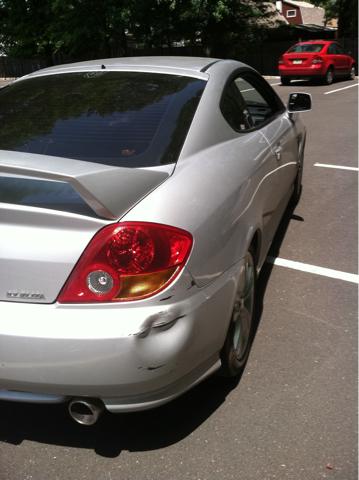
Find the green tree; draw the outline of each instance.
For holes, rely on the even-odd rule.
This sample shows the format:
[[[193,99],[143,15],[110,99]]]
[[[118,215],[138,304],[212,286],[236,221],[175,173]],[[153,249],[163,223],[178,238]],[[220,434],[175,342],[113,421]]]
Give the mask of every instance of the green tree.
[[[333,18],[337,18],[338,16],[338,0],[312,0],[312,3],[317,6],[319,6],[325,9],[325,20],[326,22]]]
[[[126,42],[125,27],[129,20],[129,10],[127,1],[111,0],[0,0],[0,41],[6,54],[17,56],[32,56],[36,55],[51,56],[55,54],[63,54],[73,57],[92,56],[123,55],[126,51]]]
[[[193,45],[201,42],[209,55],[230,55],[239,45],[256,38],[257,21],[271,16],[273,3],[260,0],[28,0],[0,0],[0,42],[8,55],[25,56],[40,55],[50,57],[55,55],[73,58],[91,58],[122,55],[127,53],[127,36],[125,32],[130,31],[137,41],[148,46],[171,46],[176,41],[184,41]]]
[[[47,26],[46,33],[52,45],[53,53],[63,53],[76,58],[90,55],[94,58],[108,56],[120,56],[126,53],[127,47],[125,29],[128,22],[129,10],[125,1],[113,0],[100,1],[96,0],[47,0],[51,5],[51,12],[53,20]]]
[[[165,45],[170,46],[175,41],[184,40],[192,45],[200,43],[204,46],[208,54],[214,56],[229,56],[239,43],[256,37],[257,20],[271,17],[273,14],[272,3],[259,0],[254,1],[250,0],[143,0],[134,2],[131,11],[133,15],[130,29],[138,39],[142,39],[147,46],[158,46]]]
[[[338,18],[338,37],[358,37],[358,4],[357,0],[312,0],[312,3],[325,9],[325,20],[327,21],[333,18]]]
[[[358,38],[358,5],[357,0],[338,0],[338,33],[339,37],[344,37],[346,36],[354,38]]]
[[[39,54],[48,54],[52,51],[45,33],[46,26],[51,23],[50,3],[46,0],[0,0],[0,44],[2,45],[4,52],[10,55],[27,57]]]

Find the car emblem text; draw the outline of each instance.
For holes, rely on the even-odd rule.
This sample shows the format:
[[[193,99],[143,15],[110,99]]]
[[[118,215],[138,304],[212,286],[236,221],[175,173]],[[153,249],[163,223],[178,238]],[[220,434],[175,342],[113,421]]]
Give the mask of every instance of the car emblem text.
[[[43,299],[45,298],[44,294],[39,292],[15,291],[7,291],[6,296],[8,298],[30,299],[34,300],[38,300]]]

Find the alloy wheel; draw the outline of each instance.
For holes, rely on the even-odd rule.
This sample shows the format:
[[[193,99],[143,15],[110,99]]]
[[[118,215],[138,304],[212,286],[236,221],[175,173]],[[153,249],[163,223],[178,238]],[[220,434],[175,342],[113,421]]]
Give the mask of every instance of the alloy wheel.
[[[327,72],[325,76],[325,80],[327,85],[329,85],[333,83],[334,77],[333,71],[330,67]]]
[[[234,305],[232,320],[234,327],[233,332],[232,345],[235,356],[238,362],[240,362],[245,358],[248,348],[250,339],[254,305],[255,268],[253,258],[250,252],[248,252],[245,258],[245,263],[240,278]]]

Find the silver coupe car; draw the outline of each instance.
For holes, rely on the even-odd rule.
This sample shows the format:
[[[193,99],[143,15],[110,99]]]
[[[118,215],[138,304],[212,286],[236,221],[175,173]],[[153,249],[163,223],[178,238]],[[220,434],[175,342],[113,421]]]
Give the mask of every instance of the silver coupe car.
[[[67,402],[71,416],[79,423],[94,424],[102,410],[128,412],[152,408],[168,402],[218,370],[228,376],[238,376],[245,366],[252,339],[256,281],[287,203],[299,200],[306,132],[297,112],[310,109],[311,100],[308,94],[292,93],[287,108],[266,81],[254,70],[238,61],[183,57],[142,57],[99,60],[53,67],[23,77],[0,91],[0,400],[45,403]]]

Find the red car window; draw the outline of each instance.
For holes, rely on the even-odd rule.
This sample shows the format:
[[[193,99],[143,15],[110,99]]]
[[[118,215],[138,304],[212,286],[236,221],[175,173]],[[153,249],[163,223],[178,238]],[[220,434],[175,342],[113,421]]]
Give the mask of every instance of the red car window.
[[[325,44],[297,44],[293,46],[286,52],[289,53],[316,53],[320,52],[323,48]]]

